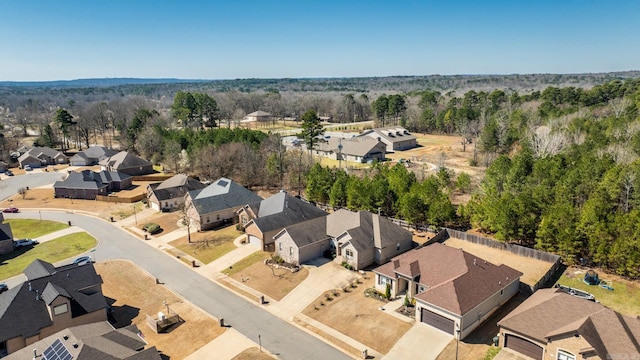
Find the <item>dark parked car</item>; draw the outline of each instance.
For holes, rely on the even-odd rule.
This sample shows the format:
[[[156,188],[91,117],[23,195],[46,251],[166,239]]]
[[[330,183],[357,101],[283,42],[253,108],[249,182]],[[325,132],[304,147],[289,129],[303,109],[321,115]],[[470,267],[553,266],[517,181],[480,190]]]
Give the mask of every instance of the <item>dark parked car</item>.
[[[19,209],[13,206],[8,207],[10,208],[6,208],[2,211],[5,213],[18,213],[19,211]]]
[[[8,290],[8,288],[7,284],[3,283],[0,283],[0,293],[4,292]]]
[[[13,172],[10,170],[6,170],[5,175],[10,176],[14,176]]]

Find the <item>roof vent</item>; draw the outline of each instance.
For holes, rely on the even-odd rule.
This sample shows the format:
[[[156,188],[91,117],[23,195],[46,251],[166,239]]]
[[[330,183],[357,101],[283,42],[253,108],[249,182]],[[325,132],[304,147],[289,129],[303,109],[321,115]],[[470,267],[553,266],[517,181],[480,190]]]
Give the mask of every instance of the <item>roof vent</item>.
[[[64,340],[68,340],[69,336],[65,334],[63,337]]]
[[[33,291],[31,282],[28,282],[28,289],[29,291]]]
[[[35,292],[36,292],[36,296],[35,298],[36,300],[40,300],[39,294],[39,290],[36,289]]]
[[[72,346],[74,347],[72,348],[78,348],[78,344],[76,343],[75,342]]]
[[[500,280],[498,284],[501,285],[501,281]]]
[[[473,262],[475,266],[476,264],[477,266],[477,259],[474,258]]]

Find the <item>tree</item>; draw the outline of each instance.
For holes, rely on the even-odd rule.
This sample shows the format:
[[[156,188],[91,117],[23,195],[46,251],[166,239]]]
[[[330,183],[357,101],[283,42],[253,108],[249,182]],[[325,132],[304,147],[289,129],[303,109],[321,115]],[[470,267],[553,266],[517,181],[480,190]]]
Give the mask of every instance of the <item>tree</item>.
[[[186,128],[192,126],[198,116],[198,104],[194,96],[190,92],[178,91],[174,97],[174,101],[171,107],[171,111],[174,118],[180,122],[182,126]]]
[[[54,117],[54,121],[60,129],[63,135],[62,147],[62,151],[64,152],[68,135],[69,135],[69,130],[71,126],[75,125],[73,120],[73,116],[66,110],[62,108],[58,108]]]
[[[165,161],[169,161],[173,166],[173,171],[177,174],[181,171],[179,166],[180,162],[180,157],[182,150],[181,144],[174,140],[170,140],[165,142],[163,152]]]
[[[208,94],[200,93],[194,93],[193,98],[195,99],[197,110],[196,115],[200,122],[200,126],[212,127],[216,127],[216,121],[219,120],[219,112],[218,105],[215,99]]]
[[[315,110],[311,109],[306,112],[301,118],[302,122],[301,126],[302,128],[301,136],[305,142],[310,153],[313,149],[315,144],[319,141],[318,137],[319,137],[324,133],[324,129],[321,124],[320,119],[316,114]]]
[[[44,128],[39,138],[34,142],[34,146],[38,146],[53,147],[57,146],[58,142],[58,141],[52,128],[48,123]]]

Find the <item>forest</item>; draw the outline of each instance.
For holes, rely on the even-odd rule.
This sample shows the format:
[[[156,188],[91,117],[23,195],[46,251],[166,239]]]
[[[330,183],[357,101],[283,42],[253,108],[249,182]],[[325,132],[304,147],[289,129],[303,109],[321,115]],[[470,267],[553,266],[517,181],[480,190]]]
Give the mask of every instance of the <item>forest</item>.
[[[582,260],[629,278],[640,278],[640,113],[640,78],[634,77],[617,78],[612,75],[599,78],[589,85],[573,86],[560,81],[560,85],[540,87],[542,80],[518,89],[496,85],[486,89],[486,83],[465,91],[419,85],[403,91],[397,85],[411,83],[405,78],[379,82],[338,81],[334,84],[293,79],[274,81],[266,91],[268,81],[238,81],[227,89],[211,90],[204,83],[135,84],[84,88],[44,88],[8,86],[0,100],[0,118],[3,128],[0,138],[0,158],[10,162],[9,154],[31,137],[38,144],[73,149],[96,143],[131,150],[173,171],[188,173],[206,180],[226,175],[254,189],[286,189],[328,206],[364,209],[416,223],[478,230],[505,242],[515,242],[561,255],[567,264]],[[249,112],[260,110],[271,112],[276,118],[301,119],[310,109],[339,123],[374,120],[374,126],[401,124],[414,133],[455,135],[473,156],[470,164],[483,171],[481,180],[442,166],[431,174],[416,174],[399,165],[379,163],[357,172],[319,166],[305,150],[285,150],[277,133],[238,128],[239,120]],[[280,85],[306,82],[325,90],[292,91]],[[454,205],[451,200],[455,194],[470,194],[469,202]],[[149,97],[133,89],[150,88]],[[349,84],[344,91],[337,84]]]

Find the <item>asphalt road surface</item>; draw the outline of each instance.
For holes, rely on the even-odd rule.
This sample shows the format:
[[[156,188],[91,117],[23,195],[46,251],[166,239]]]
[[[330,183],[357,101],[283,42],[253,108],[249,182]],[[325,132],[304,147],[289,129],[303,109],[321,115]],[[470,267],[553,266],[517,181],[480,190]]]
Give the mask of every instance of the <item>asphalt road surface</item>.
[[[4,200],[18,193],[18,189],[25,187],[34,188],[46,185],[51,184],[57,181],[62,180],[66,177],[66,173],[50,172],[44,172],[40,173],[30,173],[23,175],[8,177],[1,181],[0,182],[0,201]]]
[[[224,319],[225,324],[229,325],[257,343],[260,334],[262,346],[282,359],[351,359],[347,355],[309,334],[240,297],[191,270],[159,250],[149,246],[120,228],[97,218],[71,213],[41,211],[42,219],[66,222],[71,221],[72,225],[82,227],[100,242],[94,253],[96,261],[102,261],[110,259],[128,259],[144,269],[174,291],[215,317]],[[39,218],[39,212],[25,212],[14,214],[6,214],[6,218]]]

